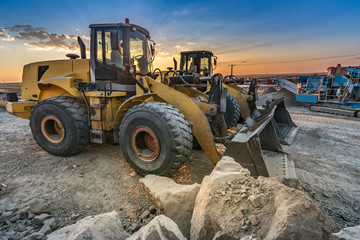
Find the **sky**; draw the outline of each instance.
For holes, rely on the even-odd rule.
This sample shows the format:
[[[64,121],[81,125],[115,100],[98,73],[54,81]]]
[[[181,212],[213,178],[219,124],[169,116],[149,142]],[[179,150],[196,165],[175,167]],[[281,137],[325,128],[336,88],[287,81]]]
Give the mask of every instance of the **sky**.
[[[89,44],[89,25],[96,23],[111,23],[124,22],[124,18],[129,18],[131,23],[147,28],[156,44],[156,57],[153,65],[162,69],[173,65],[172,58],[175,57],[179,61],[181,51],[194,50],[210,50],[218,57],[218,65],[215,71],[225,75],[230,73],[230,64],[235,64],[234,74],[262,74],[324,72],[330,66],[335,66],[339,63],[344,66],[360,64],[360,1],[356,0],[308,0],[283,0],[191,1],[160,1],[85,0],[65,0],[61,1],[27,0],[0,0],[0,82],[21,81],[23,64],[45,60],[66,59],[66,53],[80,53],[75,37],[80,36]]]

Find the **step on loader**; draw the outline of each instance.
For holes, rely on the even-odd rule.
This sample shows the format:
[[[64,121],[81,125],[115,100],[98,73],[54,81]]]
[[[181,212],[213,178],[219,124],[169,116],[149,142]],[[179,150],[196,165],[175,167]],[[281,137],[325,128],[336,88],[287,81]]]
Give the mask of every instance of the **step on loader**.
[[[114,141],[119,143],[124,156],[134,170],[142,175],[153,174],[168,176],[174,173],[189,157],[192,150],[193,136],[209,158],[216,164],[221,158],[215,143],[221,143],[228,147],[225,154],[236,158],[241,157],[253,175],[293,177],[294,167],[289,164],[282,150],[272,124],[277,105],[271,104],[253,120],[252,125],[245,125],[236,130],[235,133],[230,132],[223,117],[227,114],[227,89],[222,83],[223,77],[217,73],[208,80],[211,86],[208,95],[185,84],[169,85],[160,80],[155,80],[156,71],[152,71],[152,63],[155,51],[155,45],[146,29],[131,23],[126,19],[124,23],[90,25],[91,32],[90,41],[90,59],[86,58],[85,43],[78,37],[80,47],[81,57],[75,54],[68,54],[69,59],[63,60],[36,62],[24,66],[22,86],[22,95],[20,100],[14,94],[8,94],[6,108],[9,113],[30,120],[30,127],[34,138],[40,147],[49,153],[58,156],[70,156],[83,150],[90,142],[100,144],[105,142],[106,136],[110,133]],[[282,169],[277,171],[271,169]]]

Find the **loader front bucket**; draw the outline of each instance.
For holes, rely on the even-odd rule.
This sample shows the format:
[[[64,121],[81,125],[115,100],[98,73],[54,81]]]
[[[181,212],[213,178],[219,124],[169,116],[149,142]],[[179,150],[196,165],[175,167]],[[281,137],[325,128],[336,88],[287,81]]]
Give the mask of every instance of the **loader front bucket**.
[[[258,110],[263,114],[274,106],[276,106],[276,111],[275,109],[273,120],[274,118],[273,124],[276,132],[279,138],[281,144],[290,145],[291,145],[295,138],[299,130],[299,128],[292,120],[290,115],[285,106],[284,102],[284,98],[280,98],[272,102],[267,104],[263,110]]]
[[[259,176],[287,178],[296,178],[294,163],[288,160],[287,155],[282,149],[277,134],[276,126],[274,126],[274,115],[276,111],[277,105],[272,105],[272,107],[267,109],[262,110],[263,113],[256,123],[250,127],[243,126],[243,128],[236,134],[227,147],[224,156],[229,156],[234,158],[236,162],[240,163],[241,165],[249,170],[252,176]]]

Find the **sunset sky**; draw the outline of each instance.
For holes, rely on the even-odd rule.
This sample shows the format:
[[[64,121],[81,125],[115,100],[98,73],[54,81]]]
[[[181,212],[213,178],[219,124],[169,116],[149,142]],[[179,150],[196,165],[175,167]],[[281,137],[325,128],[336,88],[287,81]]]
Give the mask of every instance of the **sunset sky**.
[[[312,0],[308,1],[295,0],[279,1],[261,0],[211,1],[114,1],[70,0],[58,1],[26,0],[9,1],[1,0],[0,5],[1,12],[0,19],[0,82],[21,81],[22,69],[23,65],[32,62],[45,60],[64,59],[67,53],[80,53],[75,37],[79,35],[86,39],[89,34],[89,24],[123,22],[127,16],[131,22],[147,29],[156,43],[156,59],[153,66],[164,69],[168,66],[172,66],[172,57],[179,59],[179,52],[187,50],[210,50],[218,56],[218,68],[214,71],[229,75],[230,69],[229,64],[236,64],[234,74],[291,73],[326,71],[327,67],[340,63],[344,66],[360,64],[360,1],[331,1]]]

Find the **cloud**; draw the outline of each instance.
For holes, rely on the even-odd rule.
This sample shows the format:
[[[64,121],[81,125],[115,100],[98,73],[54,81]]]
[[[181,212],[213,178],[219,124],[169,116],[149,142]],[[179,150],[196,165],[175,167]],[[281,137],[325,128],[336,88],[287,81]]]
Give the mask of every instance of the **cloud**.
[[[54,33],[48,33],[47,36],[47,41],[43,41],[33,42],[28,43],[29,46],[34,46],[40,48],[59,48],[71,50],[75,50],[79,48],[74,36],[65,35],[63,34],[59,35]]]
[[[0,28],[0,40],[5,41],[14,41],[14,38],[10,36],[5,28]]]
[[[61,34],[48,32],[45,27],[41,26],[36,26],[36,27],[29,25],[13,25],[15,26],[4,28],[0,28],[0,40],[2,36],[2,32],[7,33],[6,30],[15,33],[15,38],[20,40],[27,41],[25,45],[33,49],[40,50],[44,50],[55,49],[67,51],[73,51],[79,49],[77,41],[77,36],[73,35]],[[81,36],[87,46],[89,46],[89,42],[90,38],[87,36]],[[14,40],[14,38],[9,35],[8,36]]]
[[[44,27],[33,27],[30,25],[15,25],[13,26],[8,28],[10,31],[18,33],[17,34],[16,39],[27,40],[38,39],[43,40],[47,39],[47,35],[48,33],[45,29]]]

